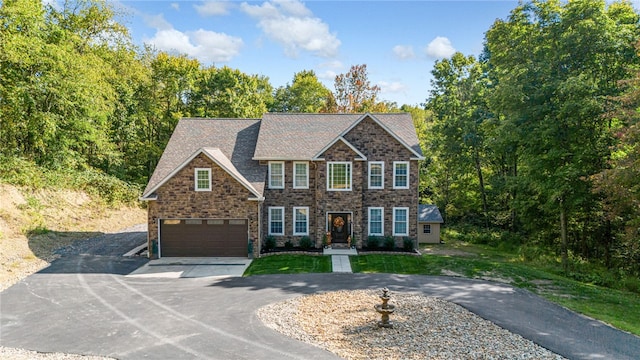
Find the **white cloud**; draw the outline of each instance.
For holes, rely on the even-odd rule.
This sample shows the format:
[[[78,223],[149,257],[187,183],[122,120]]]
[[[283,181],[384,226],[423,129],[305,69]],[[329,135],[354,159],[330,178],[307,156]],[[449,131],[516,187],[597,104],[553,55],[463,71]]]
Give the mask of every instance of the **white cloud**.
[[[250,16],[258,20],[258,26],[268,38],[284,46],[286,56],[296,57],[300,51],[306,51],[321,57],[330,58],[336,56],[341,43],[335,34],[330,32],[329,26],[320,19],[314,16],[304,4],[298,1],[282,0],[265,2],[261,5],[251,5],[245,2],[241,4],[241,9]]]
[[[415,58],[415,54],[412,46],[408,45],[395,45],[392,50],[395,56],[399,59],[404,60],[411,59]]]
[[[198,13],[202,16],[212,16],[225,15],[229,13],[229,10],[232,5],[229,1],[206,1],[199,5],[194,5],[194,7]]]
[[[337,74],[335,71],[331,70],[327,70],[318,74],[317,75],[319,79],[332,82],[334,81],[337,75]]]
[[[142,14],[143,22],[148,26],[152,28],[159,30],[169,30],[174,28],[169,22],[165,20],[163,14],[154,15]]]
[[[175,10],[180,10],[180,6],[179,3],[174,3],[176,2],[170,4],[171,8],[173,8]]]
[[[181,53],[197,59],[204,64],[208,64],[214,62],[227,62],[239,54],[240,50],[244,44],[241,38],[236,37],[221,33],[201,29],[194,31],[182,32],[173,28],[161,15],[149,17],[148,24],[155,24],[156,32],[153,38],[148,39],[144,39],[144,42],[150,44],[163,51]]]
[[[382,81],[377,84],[380,86],[382,94],[383,93],[405,93],[408,89],[407,85],[397,81],[393,82],[388,82]]]
[[[438,36],[429,43],[425,49],[425,53],[431,58],[436,59],[448,58],[454,54],[456,50],[455,49],[448,38]]]

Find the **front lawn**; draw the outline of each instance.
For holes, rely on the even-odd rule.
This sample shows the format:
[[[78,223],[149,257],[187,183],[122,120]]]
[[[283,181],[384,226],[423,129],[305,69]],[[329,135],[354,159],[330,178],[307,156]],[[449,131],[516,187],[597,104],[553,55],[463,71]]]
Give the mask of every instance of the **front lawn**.
[[[370,273],[384,273],[457,276],[503,282],[518,287],[525,288],[545,298],[575,311],[610,324],[618,328],[640,336],[640,297],[635,293],[596,286],[578,282],[526,264],[511,262],[507,257],[502,260],[494,256],[473,255],[467,256],[433,255],[426,254],[421,256],[391,255],[372,254],[350,257],[353,272]]]
[[[517,255],[490,247],[458,242],[452,242],[446,245],[436,245],[424,247],[422,256],[379,254],[349,256],[353,273],[385,273],[423,275],[437,275],[456,276],[508,283],[516,287],[525,288],[549,300],[575,311],[610,324],[620,329],[640,336],[640,297],[637,293],[621,290],[607,288],[575,280],[561,275],[547,264],[538,264],[521,261]],[[255,259],[245,273],[245,276],[268,274],[318,273],[332,272],[331,258],[327,256],[294,255],[282,254]]]
[[[331,257],[326,256],[292,255],[286,254],[261,257],[262,258],[254,259],[248,269],[245,271],[244,276],[271,274],[286,274],[309,273],[324,273],[332,271]]]

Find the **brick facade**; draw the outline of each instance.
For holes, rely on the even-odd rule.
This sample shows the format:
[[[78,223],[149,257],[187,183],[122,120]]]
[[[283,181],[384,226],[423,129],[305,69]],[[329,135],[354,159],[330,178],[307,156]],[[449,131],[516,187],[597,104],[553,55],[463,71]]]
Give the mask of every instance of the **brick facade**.
[[[357,247],[365,246],[368,233],[368,207],[384,207],[384,236],[391,236],[393,229],[393,207],[409,207],[408,238],[417,239],[417,213],[418,201],[419,165],[417,160],[410,160],[414,155],[403,145],[385,131],[373,120],[366,118],[344,136],[345,140],[368,158],[364,162],[357,153],[342,141],[338,141],[321,155],[322,160],[309,162],[309,189],[293,189],[293,161],[285,161],[285,189],[265,189],[265,198],[262,218],[263,238],[268,235],[268,207],[284,207],[284,235],[275,235],[277,246],[283,246],[287,240],[298,246],[301,236],[293,236],[293,207],[302,206],[309,206],[309,237],[319,248],[322,244],[322,239],[327,230],[327,217],[329,213],[349,213],[352,219],[352,232],[355,237]],[[352,173],[352,191],[327,191],[327,164],[334,161],[351,163]],[[368,189],[368,161],[384,161],[384,189]],[[409,189],[393,189],[393,165],[395,161],[409,161]],[[396,246],[403,246],[403,237],[396,237]]]
[[[164,184],[156,190],[157,200],[148,202],[148,233],[149,249],[153,249],[152,242],[158,240],[158,219],[187,219],[191,218],[200,219],[219,218],[248,219],[249,237],[254,243],[253,248],[255,255],[259,254],[259,224],[260,202],[248,199],[254,195],[228,173],[205,155],[200,154]],[[212,191],[195,191],[195,183],[194,176],[196,168],[211,168]],[[150,254],[150,256],[157,256],[157,254]]]
[[[360,248],[366,245],[368,234],[368,211],[370,207],[384,208],[384,236],[393,236],[393,208],[408,208],[408,235],[395,237],[396,245],[402,247],[404,237],[417,239],[418,233],[417,213],[418,209],[419,155],[391,134],[371,116],[365,116],[352,124],[348,130],[340,130],[333,139],[327,136],[315,143],[314,151],[301,156],[298,151],[280,156],[285,159],[307,158],[308,168],[308,188],[302,189],[294,188],[294,163],[301,160],[284,160],[284,189],[269,189],[268,167],[273,151],[291,148],[305,150],[303,143],[271,144],[261,157],[257,155],[263,125],[250,121],[236,120],[205,121],[189,120],[180,123],[179,133],[170,140],[171,154],[180,153],[183,160],[190,153],[184,147],[196,146],[203,147],[218,146],[242,176],[247,176],[256,192],[252,192],[202,152],[174,175],[168,172],[179,165],[170,157],[158,166],[162,175],[151,181],[147,191],[148,208],[149,250],[153,249],[154,242],[158,240],[158,219],[248,219],[248,238],[253,244],[253,255],[258,256],[266,238],[269,234],[269,207],[280,207],[284,209],[284,235],[275,235],[277,246],[284,246],[288,240],[297,246],[304,235],[294,235],[294,207],[308,207],[308,236],[316,247],[321,247],[323,238],[329,229],[328,214],[343,213],[351,220],[351,232],[356,239],[355,245]],[[278,123],[265,132],[268,139],[293,138],[297,131],[317,131],[313,134],[326,136],[326,131],[316,125],[285,132],[282,127],[304,124],[303,120],[316,121],[303,115],[280,115],[285,118],[291,117],[291,122]],[[351,164],[351,189],[347,191],[328,191],[328,167],[331,162],[347,162]],[[383,189],[368,189],[368,166],[371,161],[384,162]],[[394,189],[394,163],[399,161],[409,163],[408,189]],[[212,191],[195,191],[195,168],[211,168]],[[413,144],[418,140],[407,135],[412,131],[411,118],[404,116],[395,130]],[[338,127],[344,124],[336,122],[343,118],[349,120],[351,115],[334,115],[330,118]],[[395,115],[386,115],[387,126],[396,127],[390,121]],[[164,183],[158,182],[166,176],[172,176]],[[263,201],[255,199],[259,194],[263,194]],[[196,139],[197,145],[191,144]]]

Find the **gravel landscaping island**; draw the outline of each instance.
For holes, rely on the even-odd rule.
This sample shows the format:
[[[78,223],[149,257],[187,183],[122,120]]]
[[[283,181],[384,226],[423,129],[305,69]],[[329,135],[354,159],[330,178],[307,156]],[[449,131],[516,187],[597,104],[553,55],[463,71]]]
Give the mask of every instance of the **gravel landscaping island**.
[[[412,294],[391,292],[389,303],[397,307],[391,318],[394,328],[380,328],[376,325],[381,316],[374,310],[374,304],[380,304],[380,291],[361,290],[357,291],[340,291],[306,296],[268,305],[259,309],[256,314],[267,326],[290,337],[321,347],[345,359],[565,359],[557,355],[472,313],[460,306],[438,298]]]

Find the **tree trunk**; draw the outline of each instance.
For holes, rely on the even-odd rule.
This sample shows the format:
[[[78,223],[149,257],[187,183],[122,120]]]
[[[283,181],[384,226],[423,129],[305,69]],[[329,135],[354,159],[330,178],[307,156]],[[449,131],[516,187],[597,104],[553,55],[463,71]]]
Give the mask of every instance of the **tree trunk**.
[[[478,177],[481,196],[483,208],[483,214],[485,222],[485,228],[489,228],[488,208],[487,204],[487,200],[483,177],[480,161],[480,156],[477,150],[474,150],[474,159],[477,175]]]
[[[560,203],[560,215],[561,237],[561,251],[563,271],[566,273],[568,272],[568,252],[567,235],[567,231],[566,210],[563,202],[561,198]]]

